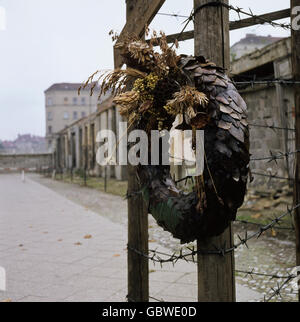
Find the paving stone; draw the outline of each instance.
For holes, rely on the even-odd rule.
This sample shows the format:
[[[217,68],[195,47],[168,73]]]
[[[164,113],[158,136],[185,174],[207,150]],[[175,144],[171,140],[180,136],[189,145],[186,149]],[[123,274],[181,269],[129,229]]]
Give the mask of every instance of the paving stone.
[[[0,293],[0,301],[10,299],[14,301],[28,302],[83,301],[91,302],[108,301],[118,302],[125,301],[127,292],[127,253],[126,249],[127,237],[126,226],[113,222],[102,216],[84,207],[27,177],[25,184],[21,182],[19,175],[0,175],[0,266],[6,267],[7,279],[7,291]],[[197,295],[196,284],[196,265],[180,261],[174,266],[170,263],[165,264],[161,267],[150,262],[150,295],[159,299],[182,302],[196,300]],[[108,213],[108,217],[113,219],[112,203],[121,213],[126,223],[126,202],[121,198],[107,195],[91,190],[90,193],[101,199],[105,205],[101,211]],[[242,289],[238,287],[238,293],[241,298],[247,300],[257,300],[257,292],[251,292],[246,288]],[[151,248],[156,248],[159,244],[151,242]],[[91,239],[85,239],[85,235],[92,235]],[[169,251],[160,247],[161,251]]]

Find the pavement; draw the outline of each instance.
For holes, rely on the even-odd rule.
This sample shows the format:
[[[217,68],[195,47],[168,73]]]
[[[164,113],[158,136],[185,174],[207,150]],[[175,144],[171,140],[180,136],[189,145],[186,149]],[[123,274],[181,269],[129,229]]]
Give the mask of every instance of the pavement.
[[[76,203],[26,176],[24,183],[19,174],[1,174],[0,179],[0,266],[6,270],[6,291],[0,291],[0,301],[27,302],[68,302],[72,301],[87,302],[122,302],[126,300],[127,288],[127,253],[126,249],[127,239],[126,225],[116,223],[105,217],[107,205],[103,194],[99,193],[99,198],[103,197],[103,210],[99,209],[98,213]],[[187,302],[197,300],[196,264],[183,262],[176,262],[175,268],[170,264],[166,264],[161,268],[149,263],[150,273],[150,294],[152,298],[166,301]],[[237,301],[257,301],[261,299],[261,294],[237,283]],[[157,244],[151,244],[151,248],[155,248]],[[167,251],[160,246],[158,250]]]

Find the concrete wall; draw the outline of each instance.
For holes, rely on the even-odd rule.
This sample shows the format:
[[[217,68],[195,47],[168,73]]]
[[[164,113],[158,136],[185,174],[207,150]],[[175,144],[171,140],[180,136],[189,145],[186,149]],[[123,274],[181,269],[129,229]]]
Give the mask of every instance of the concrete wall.
[[[10,171],[15,171],[22,169],[27,169],[29,170],[52,167],[53,165],[53,154],[33,154],[11,155],[10,154],[2,155],[0,154],[0,170],[3,171],[9,171],[8,169],[10,169]]]
[[[249,85],[247,89],[239,91],[246,102],[248,106],[250,129],[250,144],[251,158],[258,158],[270,156],[270,151],[276,155],[284,154],[288,152],[295,151],[295,133],[293,130],[295,128],[294,97],[294,91],[292,86],[280,84],[268,84],[266,85]],[[243,57],[232,64],[231,68],[231,72],[236,81],[274,79],[284,79],[288,80],[292,79],[291,53],[291,42],[289,37]],[[276,176],[294,178],[294,166],[295,154],[288,157],[284,157],[276,162],[269,162],[262,160],[254,161],[250,164],[252,172],[257,172],[267,175],[271,174]],[[268,178],[254,174],[253,186],[259,186],[267,184],[269,186],[276,186],[287,185],[287,180],[268,180]],[[287,130],[278,129],[274,130],[264,127],[258,125],[279,127],[292,130]]]
[[[270,156],[270,151],[277,155],[286,152],[295,150],[295,139],[293,131],[283,130],[274,130],[264,127],[259,127],[254,125],[260,125],[273,126],[294,129],[295,120],[293,111],[294,105],[293,91],[291,87],[282,87],[282,100],[278,101],[278,94],[276,86],[260,88],[241,92],[242,95],[248,106],[249,115],[248,119],[250,124],[250,149],[252,158]],[[270,173],[274,175],[285,177],[293,177],[294,173],[294,157],[292,154],[288,159],[284,158],[276,162],[254,161],[251,164],[251,171],[267,174]],[[266,177],[254,176],[254,185],[259,185],[266,182]]]

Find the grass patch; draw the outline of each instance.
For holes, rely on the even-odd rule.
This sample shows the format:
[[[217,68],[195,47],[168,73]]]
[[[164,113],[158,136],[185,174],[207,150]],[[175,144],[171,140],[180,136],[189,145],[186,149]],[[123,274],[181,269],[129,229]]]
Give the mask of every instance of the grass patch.
[[[107,188],[105,192],[105,181],[104,178],[98,177],[88,177],[86,181],[86,187],[87,187],[98,190],[99,191],[108,193],[110,194],[119,196],[123,197],[127,194],[128,185],[127,181],[119,181],[115,179],[111,179],[107,180]],[[68,173],[68,175],[64,175],[62,180],[62,176],[60,174],[56,175],[56,180],[61,181],[68,183],[76,184],[83,187],[85,186],[84,180],[83,176],[73,175],[73,179]]]

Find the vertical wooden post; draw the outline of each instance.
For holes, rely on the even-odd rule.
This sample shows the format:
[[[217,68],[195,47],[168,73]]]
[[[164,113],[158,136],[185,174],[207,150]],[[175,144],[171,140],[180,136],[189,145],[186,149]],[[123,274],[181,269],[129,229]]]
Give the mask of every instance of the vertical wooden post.
[[[140,255],[131,249],[132,248],[144,253],[148,254],[148,212],[144,201],[142,195],[134,195],[133,197],[129,197],[128,202],[128,302],[149,302],[149,268],[148,259]],[[136,167],[128,165],[128,191],[129,195],[141,189],[136,176]],[[133,10],[137,4],[137,0],[126,0],[127,12],[127,24],[130,17],[131,21],[135,21],[133,15],[137,14],[137,12],[133,12]]]
[[[195,16],[195,55],[202,55],[214,62],[219,66],[223,66],[228,69],[230,64],[229,39],[229,12],[225,7],[217,6],[208,6],[198,11]],[[232,302],[236,301],[235,288],[234,263],[234,254],[233,253],[224,255],[224,257],[212,255],[198,255],[198,302]],[[224,248],[225,242],[228,249],[233,243],[233,238],[232,229],[230,226],[222,235],[207,241],[205,243],[198,241],[198,249],[207,249],[213,245]],[[194,0],[194,9],[211,2],[211,0]],[[223,0],[223,2],[228,4],[228,0]]]
[[[293,77],[295,81],[300,81],[300,26],[299,24],[297,30],[294,28],[292,31],[292,55]],[[296,141],[295,139],[296,150],[300,149],[300,85],[294,85],[295,93],[295,112],[296,118],[295,122],[296,132]],[[300,155],[298,152],[296,155],[296,169],[294,187],[294,206],[298,205],[300,202]],[[300,266],[300,210],[298,207],[294,213],[295,228],[296,234],[296,256],[297,266]],[[291,0],[291,10],[296,7],[300,7],[300,0]],[[296,17],[296,15],[293,15],[291,11],[292,26],[293,25],[293,21]],[[300,288],[299,290],[299,302],[300,300]]]

